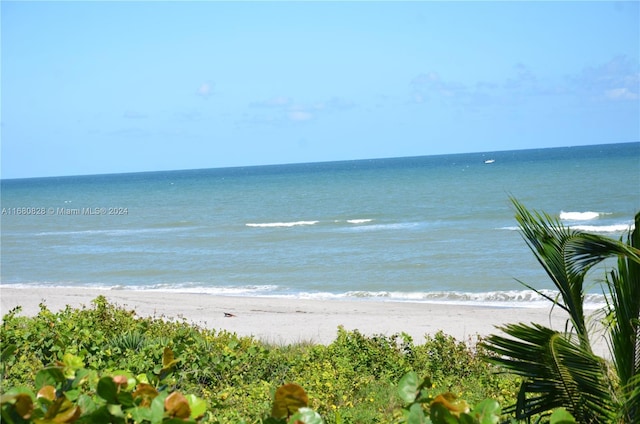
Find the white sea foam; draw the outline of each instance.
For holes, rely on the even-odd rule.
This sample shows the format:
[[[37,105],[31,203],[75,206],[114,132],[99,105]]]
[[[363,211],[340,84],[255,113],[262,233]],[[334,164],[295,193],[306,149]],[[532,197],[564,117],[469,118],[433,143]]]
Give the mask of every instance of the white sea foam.
[[[349,223],[352,224],[361,224],[371,222],[374,220],[372,219],[351,219],[346,221]]]
[[[561,220],[578,221],[592,220],[597,218],[603,214],[596,212],[589,211],[583,212],[569,212],[561,211],[559,216]]]
[[[294,221],[292,222],[279,222],[257,223],[246,223],[245,225],[248,227],[269,228],[286,227],[302,226],[315,225],[320,221]]]
[[[352,230],[357,231],[367,231],[390,230],[400,230],[414,228],[419,227],[423,223],[415,222],[394,222],[396,223],[375,224],[371,225],[359,226],[352,228]]]
[[[343,293],[330,293],[324,292],[300,293],[290,297],[322,300],[341,299],[345,300],[352,299],[404,302],[450,304],[500,307],[539,308],[549,307],[550,300],[532,290],[511,290],[509,291],[472,292],[445,291],[431,292],[405,292],[383,291],[351,291]],[[585,308],[590,310],[605,307],[605,297],[600,294],[586,294],[585,299]],[[554,300],[558,295],[558,291],[548,290],[541,290],[541,293]]]
[[[625,233],[632,230],[636,227],[632,224],[622,224],[602,225],[598,226],[594,225],[567,225],[569,228],[580,231],[591,233]],[[514,226],[509,226],[507,227],[500,227],[501,230],[515,231],[519,231],[521,228]]]
[[[585,225],[580,225],[570,226],[570,228],[581,231],[592,233],[622,233],[627,232],[633,230],[634,225],[626,224],[617,224],[613,225],[605,225],[601,226]]]
[[[81,284],[65,283],[61,284],[42,282],[40,283],[18,284],[2,283],[2,287],[23,289],[36,288],[89,288],[99,290],[126,290],[211,295],[215,296],[264,297],[295,299],[322,300],[346,300],[425,303],[478,306],[486,307],[523,308],[546,308],[550,306],[550,299],[544,298],[557,299],[559,292],[552,290],[541,290],[543,296],[531,290],[516,290],[477,292],[443,291],[423,292],[371,291],[353,291],[341,292],[311,291],[292,292],[276,285],[216,286],[207,286],[197,282],[177,284],[157,284],[146,286],[137,285],[129,286],[115,285],[109,286],[97,284]],[[592,310],[604,307],[607,303],[604,295],[591,293],[585,295],[585,309]]]

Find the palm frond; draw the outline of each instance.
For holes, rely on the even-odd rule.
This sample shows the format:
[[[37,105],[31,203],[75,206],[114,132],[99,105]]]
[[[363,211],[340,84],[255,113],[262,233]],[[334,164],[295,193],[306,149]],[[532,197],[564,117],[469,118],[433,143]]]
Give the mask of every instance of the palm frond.
[[[609,292],[606,309],[610,321],[609,336],[609,344],[614,365],[621,389],[622,404],[627,405],[625,408],[628,422],[635,422],[640,419],[640,310],[640,265],[629,256],[619,256],[616,269],[611,271],[607,279],[607,285]],[[628,236],[628,245],[632,248],[640,247],[640,212],[635,216],[635,229]]]
[[[565,227],[559,220],[544,213],[528,211],[525,207],[513,198],[511,200],[516,210],[516,219],[520,226],[523,237],[537,259],[560,293],[561,301],[556,303],[569,313],[572,324],[584,347],[590,349],[588,330],[583,307],[584,303],[584,281],[586,273],[596,264],[607,258],[622,255],[629,257],[640,262],[640,251],[621,242],[599,235],[591,234]]]
[[[559,332],[537,324],[511,324],[500,328],[506,335],[492,335],[483,342],[488,351],[498,355],[486,358],[512,373],[522,376],[523,380],[517,403],[512,409],[518,419],[528,418],[563,405],[582,423],[616,422],[627,423],[640,423],[640,212],[635,216],[635,230],[629,234],[627,243],[600,235],[591,234],[565,227],[558,219],[541,212],[530,212],[516,200],[512,199],[523,238],[559,292],[555,299],[530,285],[521,282],[567,312],[572,327]],[[593,266],[610,257],[618,257],[617,267],[607,275],[606,312],[609,324],[606,334],[613,359],[614,375],[603,359],[593,354],[584,312],[584,278]]]
[[[500,356],[487,358],[488,360],[505,368],[510,372],[524,377],[520,399],[513,409],[518,419],[529,417],[560,406],[566,407],[578,421],[584,423],[609,421],[615,414],[616,404],[608,390],[602,360],[562,333],[537,324],[520,324],[508,324],[500,329],[510,337],[495,335],[488,337],[484,343],[487,348]]]

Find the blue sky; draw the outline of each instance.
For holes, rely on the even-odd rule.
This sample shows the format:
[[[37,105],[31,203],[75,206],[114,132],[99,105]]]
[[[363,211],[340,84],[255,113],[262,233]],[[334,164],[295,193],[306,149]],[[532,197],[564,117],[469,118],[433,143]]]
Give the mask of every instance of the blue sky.
[[[640,141],[640,15],[638,2],[96,2],[1,2],[1,152],[2,178],[130,172],[391,157]]]

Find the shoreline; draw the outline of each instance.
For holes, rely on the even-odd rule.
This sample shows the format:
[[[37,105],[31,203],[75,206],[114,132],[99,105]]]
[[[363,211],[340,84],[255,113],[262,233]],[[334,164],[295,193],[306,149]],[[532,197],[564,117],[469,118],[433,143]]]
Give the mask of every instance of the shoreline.
[[[495,326],[518,322],[538,323],[559,331],[564,331],[567,315],[559,308],[511,308],[454,304],[377,301],[292,299],[265,297],[239,297],[153,291],[106,290],[82,288],[64,289],[34,288],[8,288],[0,286],[0,312],[3,316],[16,306],[22,306],[19,316],[34,316],[40,311],[39,303],[44,303],[53,313],[69,306],[73,308],[92,307],[92,300],[103,295],[110,303],[129,310],[135,310],[137,316],[161,318],[169,320],[185,320],[189,323],[218,331],[227,331],[242,336],[252,336],[267,343],[282,344],[305,342],[328,344],[335,340],[339,325],[348,330],[357,330],[367,336],[405,333],[411,336],[415,344],[421,344],[426,334],[432,335],[441,330],[461,341],[500,332]]]

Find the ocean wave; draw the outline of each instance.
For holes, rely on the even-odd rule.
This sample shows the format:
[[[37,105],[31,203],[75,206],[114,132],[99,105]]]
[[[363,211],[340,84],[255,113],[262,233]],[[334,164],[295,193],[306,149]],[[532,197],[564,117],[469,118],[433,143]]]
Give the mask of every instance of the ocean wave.
[[[578,221],[583,221],[596,219],[602,215],[606,215],[603,213],[589,211],[583,212],[569,212],[561,211],[559,215],[561,220]]]
[[[315,225],[320,221],[294,221],[292,222],[278,222],[256,223],[246,223],[245,225],[248,227],[269,228],[286,227],[302,226]]]
[[[399,230],[415,228],[423,225],[423,223],[417,222],[395,222],[393,223],[386,223],[367,225],[357,226],[349,229],[352,231],[368,231],[391,230]]]
[[[576,230],[585,232],[590,233],[614,233],[618,234],[633,231],[636,225],[629,223],[630,224],[620,223],[621,224],[603,225],[598,226],[596,225],[566,225],[566,227]],[[516,226],[500,227],[499,229],[502,230],[514,231],[518,231],[521,229]]]
[[[424,224],[420,222],[401,222],[379,223],[373,223],[375,219],[367,218],[355,218],[353,219],[326,221],[312,220],[302,221],[261,222],[263,223],[245,223],[245,226],[256,228],[287,228],[299,226],[312,226],[317,224],[330,225],[335,225],[338,231],[367,231],[390,230],[400,230],[418,227]],[[347,226],[344,224],[351,224]]]
[[[354,224],[361,224],[368,223],[373,221],[373,219],[368,219],[364,218],[366,219],[350,219],[346,221],[347,223]]]
[[[548,308],[551,304],[547,298],[556,299],[560,293],[553,290],[541,290],[542,295],[530,290],[515,290],[476,292],[446,291],[422,292],[376,291],[359,290],[342,292],[331,292],[309,291],[296,292],[276,285],[216,286],[206,286],[201,283],[161,284],[138,286],[64,283],[60,284],[43,282],[41,283],[1,283],[0,287],[21,289],[38,288],[60,289],[79,288],[107,291],[124,291],[128,290],[161,292],[177,294],[196,294],[216,296],[276,298],[313,300],[374,301],[461,305],[485,307],[516,308]],[[585,297],[585,309],[592,310],[602,308],[607,304],[604,294],[588,293]]]
[[[95,235],[124,236],[135,234],[150,233],[158,233],[178,231],[184,230],[187,227],[163,227],[161,228],[146,228],[124,229],[94,229],[70,231],[51,231],[35,233],[35,236],[58,236],[62,235],[81,236],[87,235],[91,236]]]
[[[342,293],[312,292],[301,293],[290,296],[295,298],[324,300],[353,299],[404,302],[451,304],[482,306],[530,308],[541,308],[550,306],[550,302],[547,298],[531,290],[512,290],[508,291],[470,292],[448,291],[426,292],[364,291],[351,291]],[[606,300],[603,294],[585,294],[585,309],[597,309],[605,306]],[[554,300],[560,292],[551,290],[541,290],[541,293]]]
[[[570,226],[570,228],[581,231],[592,233],[624,233],[633,230],[635,226],[632,224],[615,224],[613,225],[604,225],[600,226],[586,225],[580,225]]]
[[[4,288],[23,289],[37,288],[58,289],[87,289],[105,291],[133,291],[158,292],[180,294],[197,294],[227,296],[264,296],[275,292],[280,288],[276,285],[257,285],[235,286],[208,286],[195,282],[193,283],[189,282],[177,284],[166,283],[162,283],[147,285],[131,285],[115,284],[111,285],[96,283],[80,283],[66,282],[58,283],[43,281],[45,282],[23,283],[1,283],[0,287]]]

